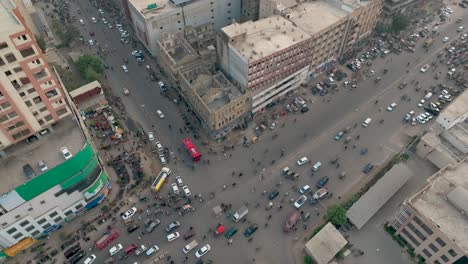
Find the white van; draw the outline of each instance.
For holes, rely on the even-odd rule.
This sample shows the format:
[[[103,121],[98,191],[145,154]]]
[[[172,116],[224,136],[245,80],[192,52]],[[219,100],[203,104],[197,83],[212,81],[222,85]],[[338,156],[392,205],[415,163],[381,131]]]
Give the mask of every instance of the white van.
[[[127,73],[128,71],[128,69],[126,65],[122,65],[123,72]]]
[[[148,256],[151,256],[158,251],[159,251],[159,247],[157,245],[153,245],[155,246],[149,248],[146,252],[147,257]]]
[[[362,126],[364,127],[368,127],[369,123],[370,124],[372,120],[371,118],[367,118],[363,123]]]
[[[186,255],[188,253],[193,249],[198,246],[198,242],[195,240],[191,241],[190,243],[183,247],[183,251]]]

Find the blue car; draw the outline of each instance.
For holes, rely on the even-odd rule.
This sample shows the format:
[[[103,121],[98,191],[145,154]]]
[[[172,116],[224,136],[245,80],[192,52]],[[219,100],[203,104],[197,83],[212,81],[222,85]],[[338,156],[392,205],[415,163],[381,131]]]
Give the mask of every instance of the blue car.
[[[338,141],[341,139],[344,134],[344,132],[342,131],[338,131],[336,135],[335,136],[335,140]]]

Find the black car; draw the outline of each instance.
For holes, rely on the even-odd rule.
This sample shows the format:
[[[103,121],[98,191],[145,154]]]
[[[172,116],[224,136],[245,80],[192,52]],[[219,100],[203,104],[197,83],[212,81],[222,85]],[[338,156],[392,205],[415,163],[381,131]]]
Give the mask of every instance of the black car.
[[[167,233],[171,232],[176,229],[181,225],[179,221],[175,221],[171,223],[166,227],[166,232],[169,232]]]
[[[137,230],[140,226],[136,224],[134,224],[130,226],[127,228],[127,231],[130,233],[132,233]]]
[[[372,170],[374,166],[370,163],[369,163],[363,168],[363,172],[367,174]]]
[[[86,252],[82,250],[80,251],[70,260],[70,264],[75,264],[79,262],[84,256],[85,258]]]
[[[23,167],[23,171],[25,175],[27,178],[31,178],[35,176],[36,176],[36,174],[33,169],[29,164],[25,164]]]
[[[330,179],[326,176],[324,177],[323,177],[320,179],[319,180],[316,185],[317,188],[321,188],[325,186],[329,180]]]
[[[250,226],[244,231],[245,238],[246,237],[248,237],[252,235],[258,228],[258,226],[254,224]]]
[[[305,113],[309,111],[309,108],[307,107],[303,107],[300,111],[302,112],[300,113]]]
[[[278,196],[279,192],[276,190],[274,190],[270,192],[268,196],[268,199],[271,200],[272,200]]]

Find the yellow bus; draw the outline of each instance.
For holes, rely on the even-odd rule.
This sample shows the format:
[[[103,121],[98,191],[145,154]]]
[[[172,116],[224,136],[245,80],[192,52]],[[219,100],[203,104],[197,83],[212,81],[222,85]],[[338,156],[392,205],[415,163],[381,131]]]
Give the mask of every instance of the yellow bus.
[[[158,192],[164,183],[167,177],[170,175],[171,171],[169,168],[165,167],[163,167],[153,183],[151,187],[152,188],[154,192]]]

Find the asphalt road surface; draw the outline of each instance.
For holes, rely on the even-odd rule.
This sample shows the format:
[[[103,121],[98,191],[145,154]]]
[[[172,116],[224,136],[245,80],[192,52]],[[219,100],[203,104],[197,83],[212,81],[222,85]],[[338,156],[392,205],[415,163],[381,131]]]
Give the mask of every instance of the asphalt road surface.
[[[415,53],[404,52],[399,55],[390,55],[383,59],[377,58],[371,67],[382,80],[376,84],[373,77],[358,83],[358,88],[353,90],[340,86],[338,93],[320,97],[311,95],[310,89],[299,91],[313,102],[308,104],[311,110],[304,114],[290,114],[281,118],[275,132],[269,131],[262,135],[257,143],[248,148],[238,146],[226,156],[211,154],[196,141],[194,141],[206,159],[210,159],[211,165],[198,163],[193,171],[190,166],[179,161],[168,165],[174,171],[172,175],[181,175],[194,194],[202,193],[205,202],[194,201],[193,206],[198,210],[182,217],[175,213],[168,216],[160,216],[162,223],[151,235],[144,235],[139,242],[137,237],[139,232],[118,238],[115,243],[121,243],[125,246],[131,243],[143,243],[148,246],[156,244],[161,248],[169,251],[175,263],[181,263],[185,257],[181,249],[187,242],[181,238],[171,243],[166,242],[164,227],[170,222],[177,219],[183,223],[178,232],[184,232],[192,225],[197,233],[196,238],[201,245],[209,243],[212,249],[203,259],[212,259],[214,263],[252,263],[255,257],[256,263],[290,263],[294,258],[291,249],[296,239],[311,232],[312,227],[305,231],[300,224],[298,230],[284,235],[282,228],[288,214],[295,210],[288,199],[300,197],[291,187],[308,184],[312,187],[321,176],[329,176],[330,180],[327,186],[334,195],[332,199],[322,201],[316,208],[306,203],[300,210],[312,213],[310,227],[324,214],[326,205],[336,201],[337,197],[346,195],[353,185],[368,176],[360,172],[365,164],[372,163],[378,167],[383,161],[405,145],[405,133],[416,134],[426,126],[403,125],[402,120],[405,113],[414,109],[418,115],[422,110],[415,105],[423,96],[423,91],[416,92],[411,81],[416,80],[427,90],[434,82],[432,69],[424,74],[419,72],[421,66],[436,60],[436,55],[446,46],[440,41],[445,35],[453,39],[458,35],[456,28],[461,24],[455,24],[452,17],[452,22],[441,26],[445,34],[438,38],[427,53],[419,40]],[[187,111],[160,94],[158,83],[149,81],[144,65],[148,64],[155,70],[157,65],[147,57],[143,65],[137,65],[135,58],[131,55],[132,45],[120,43],[120,33],[114,28],[110,29],[100,21],[94,24],[90,17],[100,17],[97,11],[88,1],[77,1],[71,4],[76,5],[83,11],[76,16],[85,20],[85,26],[77,25],[85,39],[90,39],[89,32],[94,32],[97,41],[101,47],[114,50],[104,58],[105,63],[114,68],[106,71],[107,81],[115,95],[122,97],[129,116],[141,124],[146,131],[150,131],[154,125],[157,138],[176,152],[178,157],[188,160],[188,154],[183,151],[179,154],[175,149],[182,148],[181,139],[190,135],[177,132],[183,125],[180,113]],[[211,208],[221,203],[232,204],[232,211],[248,202],[249,212],[246,223],[234,223],[225,216],[215,219]],[[267,201],[262,194],[263,189],[269,191],[276,188],[281,192],[274,202],[276,207],[286,192],[291,194],[284,199],[282,211],[276,208],[269,211],[263,209]],[[208,229],[214,229],[217,223],[223,223],[227,227],[236,226],[239,230],[229,246],[225,237],[214,237]],[[342,140],[338,142],[333,139],[336,131],[357,124],[350,134],[354,137],[360,134],[360,140],[353,139],[346,151]],[[307,156],[312,162],[321,161],[324,165],[314,177],[310,174],[311,165],[298,166],[294,164],[301,156]],[[279,173],[284,166],[289,166],[302,175],[296,183],[283,178]],[[249,223],[257,223],[261,227],[253,236],[253,241],[248,242],[242,233]],[[94,251],[100,260],[108,258],[108,250]],[[84,53],[96,53],[96,46],[83,46]],[[340,160],[340,168],[330,165],[329,161],[338,156]],[[360,125],[368,116],[374,121],[365,129]],[[399,105],[390,113],[384,109],[393,101]],[[128,73],[124,73],[121,67],[124,59],[128,59]],[[403,91],[396,87],[402,81],[408,81],[408,85]],[[160,119],[156,114],[156,109],[161,109],[167,117]],[[361,147],[369,148],[368,155],[358,155]],[[187,255],[190,263],[195,263],[194,250]],[[404,102],[399,99],[404,94],[412,98],[411,102]],[[338,174],[346,170],[347,177],[343,180],[338,180]],[[138,258],[133,256],[121,263],[132,263]],[[123,87],[130,90],[130,97],[123,94]],[[281,148],[286,149],[284,158],[279,156]],[[139,263],[144,262],[147,256],[138,256]],[[207,198],[210,192],[216,193],[213,199]],[[277,133],[278,137],[273,140],[271,134]],[[261,181],[261,174],[263,167],[265,176]],[[167,184],[162,194],[170,190]],[[234,171],[236,176],[242,171],[243,177],[233,176]],[[386,74],[382,74],[384,68],[390,71]],[[351,144],[356,144],[357,148],[353,149]],[[172,124],[172,131],[167,127]]]

